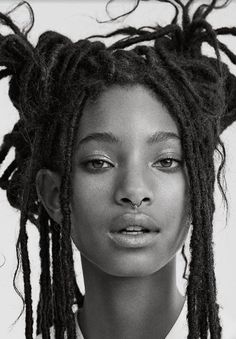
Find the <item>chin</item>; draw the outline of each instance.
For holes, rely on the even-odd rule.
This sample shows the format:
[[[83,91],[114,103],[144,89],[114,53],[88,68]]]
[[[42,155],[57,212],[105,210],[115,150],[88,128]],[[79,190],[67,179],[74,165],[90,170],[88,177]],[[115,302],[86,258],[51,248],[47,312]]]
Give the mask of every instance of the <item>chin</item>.
[[[115,262],[110,261],[110,264],[106,263],[107,264],[102,267],[100,266],[99,268],[108,274],[119,277],[142,277],[151,275],[160,270],[164,265],[163,263],[158,263],[158,260],[149,260],[145,257],[141,258],[136,254],[136,257],[129,260],[127,257],[119,260],[116,259]]]

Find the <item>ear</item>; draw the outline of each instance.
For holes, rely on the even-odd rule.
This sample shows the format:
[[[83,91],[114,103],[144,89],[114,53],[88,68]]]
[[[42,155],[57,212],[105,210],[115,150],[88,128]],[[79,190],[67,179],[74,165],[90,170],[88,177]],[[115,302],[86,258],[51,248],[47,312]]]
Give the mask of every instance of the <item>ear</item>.
[[[62,217],[60,205],[60,196],[59,198],[60,190],[61,178],[59,174],[50,170],[46,169],[40,169],[36,176],[36,189],[39,201],[41,201],[49,215],[53,220],[59,224],[61,223]]]

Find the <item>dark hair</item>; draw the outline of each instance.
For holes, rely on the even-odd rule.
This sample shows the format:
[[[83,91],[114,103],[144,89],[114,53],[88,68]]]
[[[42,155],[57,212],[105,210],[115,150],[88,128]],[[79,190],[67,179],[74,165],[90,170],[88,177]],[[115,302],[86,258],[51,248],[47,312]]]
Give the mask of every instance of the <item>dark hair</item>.
[[[221,61],[220,50],[224,52],[232,62],[236,64],[236,56],[221,42],[217,39],[217,35],[236,34],[236,27],[214,29],[205,19],[214,8],[220,8],[227,4],[216,7],[217,0],[212,0],[210,5],[200,5],[190,18],[189,10],[192,0],[183,5],[181,0],[166,1],[174,6],[176,13],[171,23],[164,27],[128,27],[117,30],[105,36],[94,36],[74,42],[63,35],[52,31],[47,31],[41,35],[35,48],[29,41],[27,36],[33,25],[33,12],[29,4],[23,0],[17,7],[26,4],[30,11],[32,20],[29,29],[21,30],[14,24],[9,15],[0,13],[0,23],[12,29],[12,34],[0,35],[0,65],[6,67],[0,70],[0,79],[10,75],[9,96],[19,113],[19,118],[12,131],[4,136],[0,151],[0,164],[4,161],[11,147],[15,147],[15,158],[0,177],[0,187],[5,190],[10,205],[21,211],[19,237],[16,245],[18,264],[22,262],[26,313],[26,339],[32,339],[33,330],[32,299],[30,276],[30,263],[27,246],[28,240],[26,224],[28,220],[38,227],[40,235],[40,256],[41,260],[40,297],[37,312],[37,333],[41,332],[43,338],[49,338],[49,327],[55,325],[55,339],[64,338],[64,330],[70,339],[76,338],[74,317],[72,307],[75,302],[82,308],[84,298],[76,282],[70,235],[71,224],[69,202],[72,192],[70,177],[72,156],[79,123],[86,100],[95,98],[107,88],[115,84],[126,86],[141,84],[151,90],[164,104],[177,123],[180,130],[184,155],[189,177],[192,220],[192,231],[190,245],[191,258],[187,288],[189,339],[206,338],[209,330],[212,339],[221,338],[221,329],[215,277],[212,235],[212,223],[215,206],[213,195],[216,178],[225,198],[225,194],[221,182],[221,175],[225,160],[225,150],[219,134],[236,119],[235,103],[236,93],[235,78],[229,71],[228,67]],[[57,224],[47,213],[37,195],[35,180],[37,172],[42,168],[47,168],[62,174],[60,199],[63,218],[62,225]],[[102,41],[93,41],[95,37],[105,38],[122,34],[123,38],[107,47]],[[216,58],[211,58],[202,54],[201,46],[205,41],[215,49]],[[216,173],[213,156],[216,149],[221,155],[221,163]],[[182,14],[182,25],[177,24],[180,7]],[[52,264],[52,277],[49,271]],[[144,43],[151,41],[153,45]]]

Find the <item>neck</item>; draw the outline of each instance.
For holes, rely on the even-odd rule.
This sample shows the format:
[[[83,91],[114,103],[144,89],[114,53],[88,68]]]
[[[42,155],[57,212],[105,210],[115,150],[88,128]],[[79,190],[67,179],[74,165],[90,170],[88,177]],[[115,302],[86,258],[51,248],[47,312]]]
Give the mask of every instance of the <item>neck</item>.
[[[85,257],[81,256],[81,260],[85,284],[85,295],[83,308],[80,312],[78,321],[82,332],[85,338],[95,338],[100,339],[115,338],[143,338],[156,339],[158,334],[158,339],[165,338],[176,321],[184,303],[184,298],[179,292],[176,286],[176,265],[175,258],[159,271],[147,276],[141,277],[123,277],[110,275],[102,271],[91,263]]]

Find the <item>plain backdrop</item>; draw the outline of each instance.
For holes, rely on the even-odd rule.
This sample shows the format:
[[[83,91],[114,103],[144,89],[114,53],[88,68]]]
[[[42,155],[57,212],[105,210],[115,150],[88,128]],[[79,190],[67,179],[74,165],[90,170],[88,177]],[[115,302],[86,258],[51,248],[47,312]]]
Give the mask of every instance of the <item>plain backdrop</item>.
[[[109,20],[105,10],[106,0],[75,1],[52,1],[29,1],[33,8],[35,16],[35,24],[29,35],[29,40],[35,45],[40,34],[47,30],[55,30],[69,37],[74,41],[96,33],[105,33],[128,24],[137,26],[160,24],[165,25],[169,23],[174,14],[172,6],[155,1],[141,2],[137,10],[129,16],[116,22],[100,24],[95,20]],[[228,225],[221,196],[217,187],[215,192],[216,204],[216,211],[214,219],[214,234],[215,264],[218,292],[218,301],[220,305],[229,316],[236,319],[235,299],[236,273],[235,263],[236,251],[235,245],[236,237],[236,229],[235,225],[236,217],[236,158],[235,154],[236,134],[236,125],[232,124],[221,136],[225,144],[227,154],[226,169],[225,173],[228,187],[227,195],[229,203]],[[0,190],[0,334],[0,338],[7,339],[24,339],[25,312],[15,324],[11,326],[21,312],[22,302],[14,290],[12,281],[16,266],[16,257],[15,246],[19,229],[20,213],[12,208],[8,203],[5,192]],[[2,79],[0,83],[0,143],[5,133],[9,133],[19,116],[8,98],[8,85],[9,79]],[[28,223],[27,228],[29,236],[29,248],[32,274],[31,278],[33,289],[34,313],[38,298],[39,287],[38,283],[40,270],[39,257],[38,232],[32,224]],[[208,19],[214,28],[225,26],[236,26],[236,1],[232,1],[227,8],[215,11]],[[110,14],[116,16],[126,12],[134,6],[135,0],[123,1],[119,0],[113,3],[109,8]],[[22,27],[27,24],[29,16],[26,8],[19,8],[12,16],[17,24]],[[81,269],[79,252],[74,249],[74,256],[78,282],[83,294],[84,292],[83,275]],[[0,11],[6,12],[13,8],[18,2],[17,1],[0,1]],[[181,276],[183,269],[183,261],[178,253],[178,279],[179,289],[183,288]],[[236,53],[236,37],[219,38],[224,42]],[[12,160],[15,152],[12,149],[0,168],[0,176]],[[22,274],[19,273],[17,279],[17,287],[23,294]],[[227,58],[223,55],[223,60],[229,64],[232,72],[236,73],[236,67],[232,66]],[[210,55],[214,54],[212,49],[204,45],[204,51]],[[3,34],[6,30],[0,25],[0,33]],[[196,6],[204,2],[196,1]],[[210,2],[205,0],[205,4]]]

